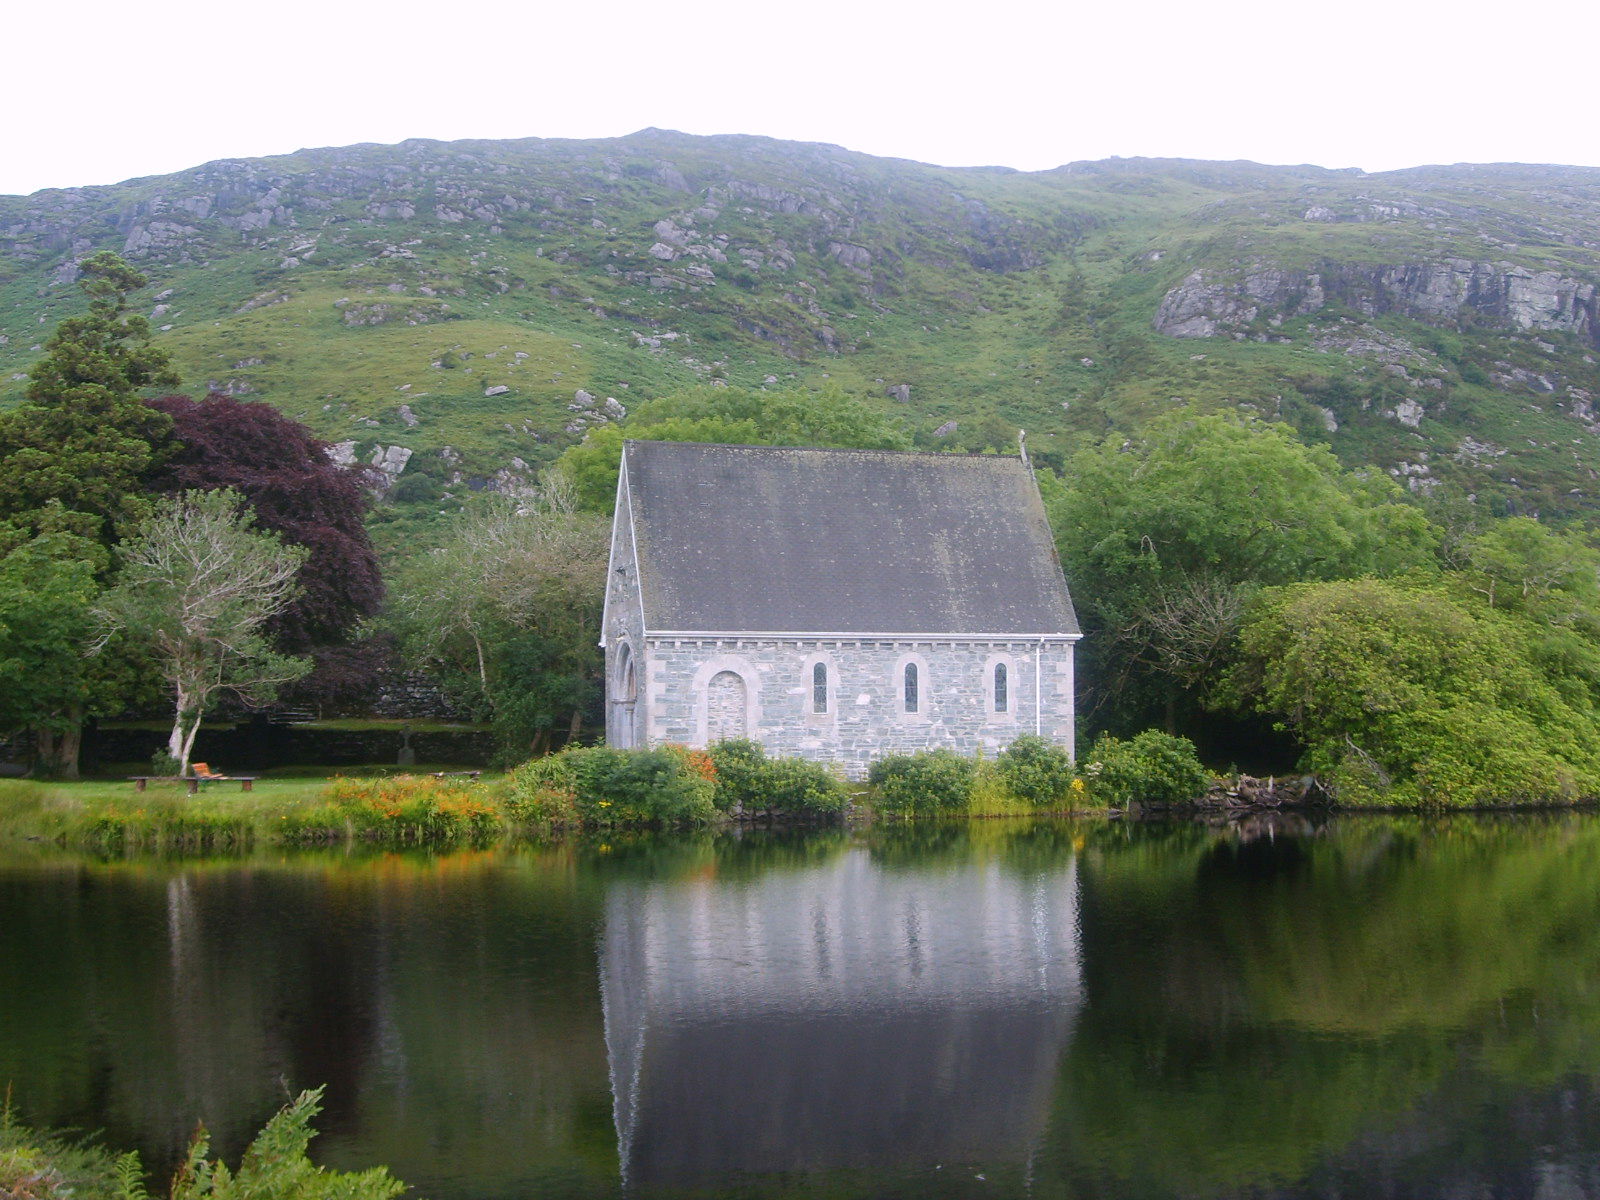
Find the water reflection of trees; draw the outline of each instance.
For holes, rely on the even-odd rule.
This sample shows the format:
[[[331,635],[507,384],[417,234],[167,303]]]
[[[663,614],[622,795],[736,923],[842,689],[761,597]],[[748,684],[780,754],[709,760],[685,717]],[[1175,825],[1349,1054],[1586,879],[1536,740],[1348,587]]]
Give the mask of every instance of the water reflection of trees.
[[[56,869],[42,891],[35,870],[13,888],[0,873],[0,938],[8,963],[26,963],[27,986],[0,1000],[0,1080],[13,1080],[19,1109],[30,1121],[104,1129],[109,1144],[139,1146],[153,1162],[171,1162],[202,1117],[231,1155],[282,1101],[282,1088],[330,1082],[317,1153],[337,1166],[388,1162],[399,1177],[424,1186],[441,1167],[473,1181],[476,1196],[521,1195],[586,1178],[603,1191],[617,1171],[594,964],[595,894],[577,871],[570,851],[503,857],[465,854],[193,864],[69,864]]]
[[[1302,836],[1243,839],[1190,826],[1106,828],[1090,840],[1082,871],[1087,1008],[1061,1070],[1047,1174],[1083,1195],[1263,1188],[1287,1190],[1317,1174],[1360,1174],[1350,1152],[1389,1177],[1445,1178],[1415,1148],[1421,1126],[1451,1145],[1455,1172],[1483,1158],[1484,1137],[1517,1153],[1524,1184],[1548,1166],[1517,1133],[1540,1102],[1590,1105],[1594,1088],[1580,1080],[1600,1069],[1600,828],[1591,819],[1540,822],[1406,819],[1346,821]]]

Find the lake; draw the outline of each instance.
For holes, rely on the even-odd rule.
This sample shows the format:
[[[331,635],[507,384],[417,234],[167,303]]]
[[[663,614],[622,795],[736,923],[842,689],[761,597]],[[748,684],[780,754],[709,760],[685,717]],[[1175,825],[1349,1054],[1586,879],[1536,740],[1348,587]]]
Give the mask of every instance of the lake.
[[[294,1088],[328,1086],[313,1157],[346,1169],[382,1163],[431,1200],[531,1197],[1340,1197],[1600,1197],[1600,817],[1278,819],[1231,828],[1191,824],[972,822],[954,826],[592,840],[558,846],[423,854],[312,852],[231,859],[102,861],[21,846],[0,850],[0,1080],[24,1122],[96,1130],[166,1173],[201,1119],[230,1160]]]

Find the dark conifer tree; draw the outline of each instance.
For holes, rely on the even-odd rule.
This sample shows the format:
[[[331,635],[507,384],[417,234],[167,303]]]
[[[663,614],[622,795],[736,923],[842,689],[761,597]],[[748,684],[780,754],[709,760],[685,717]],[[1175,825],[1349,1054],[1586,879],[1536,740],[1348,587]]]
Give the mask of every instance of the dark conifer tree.
[[[0,519],[20,530],[66,529],[109,547],[119,522],[144,514],[144,496],[139,481],[159,459],[170,424],[164,415],[139,402],[139,389],[179,383],[164,353],[149,345],[149,322],[130,311],[130,295],[147,281],[116,254],[104,250],[81,262],[79,285],[90,299],[88,314],[62,321],[44,346],[44,356],[31,368],[25,403],[0,417]]]

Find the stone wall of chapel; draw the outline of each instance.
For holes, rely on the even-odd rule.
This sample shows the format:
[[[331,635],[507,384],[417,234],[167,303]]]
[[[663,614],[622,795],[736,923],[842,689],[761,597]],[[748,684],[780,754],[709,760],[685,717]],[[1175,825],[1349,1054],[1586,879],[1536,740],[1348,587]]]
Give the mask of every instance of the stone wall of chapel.
[[[607,589],[607,623],[603,633],[605,644],[606,742],[614,746],[643,746],[647,735],[648,677],[648,651],[643,634],[643,617],[624,482],[614,523],[613,547]],[[621,701],[618,695],[620,657],[623,644],[629,646],[633,657],[637,697],[631,706]],[[624,727],[631,717],[631,729]]]
[[[837,762],[854,778],[863,775],[872,759],[888,754],[947,747],[962,753],[996,753],[1021,733],[1037,733],[1073,750],[1073,643],[997,640],[961,643],[908,640],[859,642],[729,638],[652,638],[647,651],[649,708],[646,736],[650,745],[674,742],[703,747],[713,727],[706,667],[736,671],[754,691],[749,699],[756,718],[752,734],[773,754]],[[829,666],[829,713],[815,714],[812,666],[820,659]],[[903,712],[903,666],[910,660],[919,664],[919,712]],[[993,712],[993,664],[1006,661],[1009,712]]]

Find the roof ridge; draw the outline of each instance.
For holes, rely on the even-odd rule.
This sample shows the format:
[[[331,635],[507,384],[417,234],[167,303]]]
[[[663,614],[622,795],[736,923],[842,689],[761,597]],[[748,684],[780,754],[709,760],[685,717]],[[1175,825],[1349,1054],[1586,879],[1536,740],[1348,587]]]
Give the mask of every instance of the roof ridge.
[[[954,461],[975,459],[995,461],[1024,462],[1020,455],[973,452],[953,452],[803,445],[772,445],[664,440],[643,438],[624,438],[624,445],[649,445],[768,451],[798,451],[814,453],[846,453],[925,458]]]

